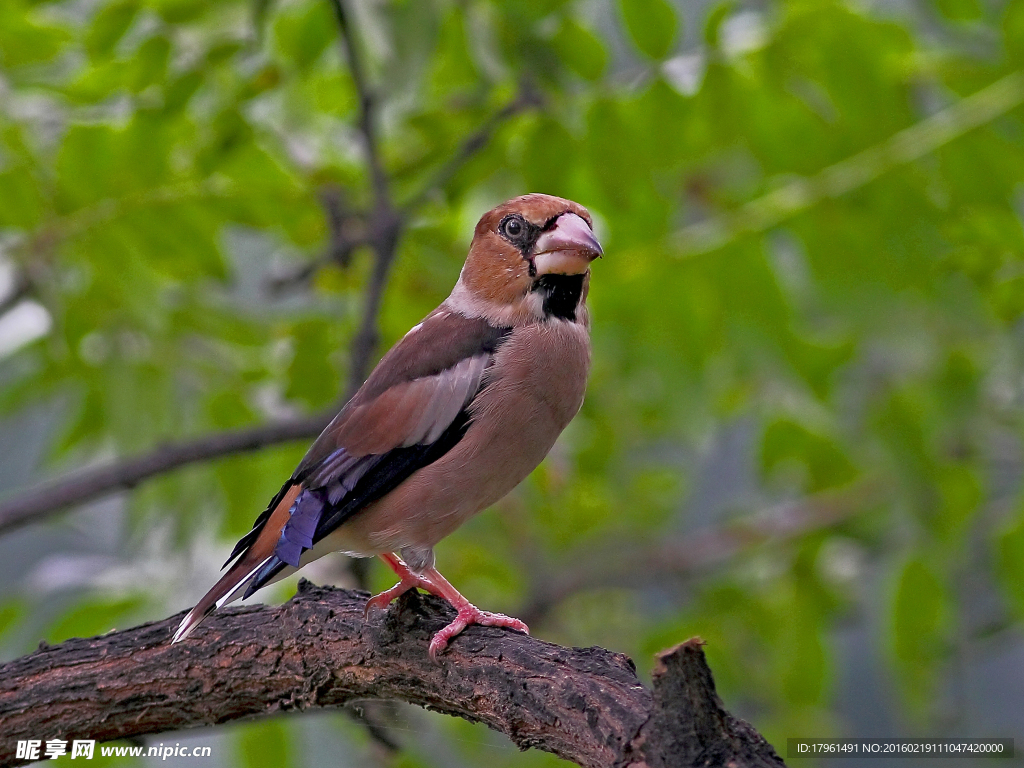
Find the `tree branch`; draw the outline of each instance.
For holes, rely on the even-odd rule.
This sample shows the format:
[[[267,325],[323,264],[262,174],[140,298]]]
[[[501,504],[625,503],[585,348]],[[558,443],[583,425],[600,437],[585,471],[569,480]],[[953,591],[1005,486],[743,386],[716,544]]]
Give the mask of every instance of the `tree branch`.
[[[689,578],[718,566],[751,549],[769,542],[782,543],[838,524],[869,508],[883,497],[886,488],[881,482],[865,480],[844,488],[772,506],[726,524],[699,529],[685,535],[668,538],[654,544],[632,546],[619,540],[612,549],[586,552],[562,559],[574,563],[573,567],[553,574],[535,566],[529,600],[517,613],[529,625],[540,624],[552,609],[577,592],[604,587],[642,586],[665,578]],[[636,567],[636,563],[644,563],[642,570]]]
[[[272,287],[278,289],[294,281],[304,280],[329,259],[342,260],[358,245],[370,245],[376,260],[366,289],[363,316],[352,343],[346,399],[365,381],[379,339],[378,318],[382,299],[403,226],[403,217],[391,198],[380,154],[375,122],[375,101],[367,83],[343,0],[331,0],[340,28],[360,103],[359,126],[364,139],[374,194],[374,207],[367,218],[342,209],[341,200],[328,191],[321,196],[331,225],[332,239],[328,253],[295,273],[278,279]],[[199,437],[195,440],[156,448],[150,453],[93,469],[81,470],[0,502],[0,534],[117,490],[129,489],[147,479],[195,463],[267,447],[284,442],[316,437],[334,414],[327,414]],[[501,109],[464,142],[457,154],[443,166],[431,183],[403,207],[406,212],[421,204],[431,190],[447,183],[460,167],[482,148],[502,121],[540,102],[537,96],[525,86],[518,97]],[[160,200],[179,191],[174,189],[151,197]]]
[[[32,283],[24,272],[19,271],[14,280],[13,284],[5,295],[0,298],[0,316],[2,316],[30,294],[32,290]]]
[[[407,213],[414,210],[424,203],[430,193],[447,185],[467,162],[487,145],[494,133],[503,122],[525,110],[542,104],[542,98],[540,94],[525,83],[516,97],[491,116],[473,133],[466,138],[452,157],[441,166],[431,181],[403,205],[403,210]]]
[[[366,155],[375,201],[378,205],[390,201],[388,181],[380,155],[376,123],[376,98],[368,83],[358,50],[355,34],[346,9],[344,0],[330,0],[340,29],[344,46],[343,54],[347,59],[354,86],[358,95],[359,109],[359,126],[365,145]]]
[[[277,294],[294,287],[306,285],[321,269],[332,263],[344,269],[350,265],[353,253],[357,247],[367,245],[365,217],[350,208],[341,188],[328,184],[320,191],[319,196],[327,221],[329,234],[329,242],[323,253],[317,257],[272,276],[267,282],[267,288],[271,294]]]
[[[713,252],[745,235],[767,231],[781,222],[830,198],[835,198],[862,187],[894,168],[921,158],[969,132],[1007,113],[1024,102],[1024,72],[1015,71],[988,86],[880,142],[854,155],[821,170],[813,176],[796,179],[731,211],[683,228],[673,238],[679,255],[684,257]]]
[[[280,443],[316,437],[333,417],[333,412],[209,435],[195,440],[165,445],[137,457],[75,472],[17,495],[0,503],[0,535],[30,522],[36,522],[72,506],[81,504],[116,490],[129,489],[150,478],[188,465],[238,453],[249,452]]]
[[[68,507],[88,501],[115,490],[132,488],[144,480],[190,464],[257,449],[287,441],[316,437],[329,422],[333,413],[210,435],[191,441],[159,447],[147,454],[93,469],[83,470],[43,485],[0,503],[0,534],[29,522],[42,519]],[[394,259],[402,221],[389,196],[374,125],[374,102],[366,83],[342,0],[331,0],[341,28],[354,81],[360,96],[360,128],[366,144],[367,160],[376,201],[367,222],[366,240],[376,255],[374,267],[367,289],[363,317],[352,346],[346,399],[352,395],[366,377],[378,338],[377,319],[390,267]]]
[[[344,54],[347,58],[359,102],[359,125],[365,146],[366,159],[372,186],[374,202],[368,221],[367,241],[374,253],[375,259],[369,283],[366,289],[362,319],[351,348],[348,392],[349,396],[355,393],[368,374],[372,356],[379,340],[378,317],[383,294],[404,223],[390,195],[388,182],[380,152],[376,121],[376,99],[368,83],[357,47],[356,37],[343,0],[331,0],[344,43]]]
[[[329,188],[320,194],[329,223],[330,242],[324,253],[270,280],[267,287],[274,293],[309,282],[321,269],[332,263],[347,267],[353,250],[357,247],[370,244],[366,232],[365,217],[342,206],[338,190]],[[519,94],[489,117],[461,143],[453,156],[443,164],[423,187],[399,207],[399,215],[407,219],[429,199],[430,195],[450,182],[462,167],[487,145],[494,133],[504,121],[528,109],[542,104],[541,95],[524,85]]]
[[[688,765],[782,766],[782,761],[755,730],[724,711],[698,641],[690,641],[661,656],[653,693],[642,685],[629,658],[598,648],[565,648],[505,630],[473,626],[455,640],[438,664],[430,660],[427,649],[430,636],[453,616],[453,609],[441,600],[409,593],[384,615],[368,622],[362,617],[366,594],[319,587],[301,581],[297,596],[279,608],[260,606],[216,612],[188,642],[172,646],[168,641],[180,616],[89,639],[73,639],[0,666],[0,766],[16,765],[15,748],[18,739],[126,739],[294,710],[337,707],[358,699],[400,700],[484,724],[509,736],[520,748],[538,747],[584,766],[627,766],[653,768]]]

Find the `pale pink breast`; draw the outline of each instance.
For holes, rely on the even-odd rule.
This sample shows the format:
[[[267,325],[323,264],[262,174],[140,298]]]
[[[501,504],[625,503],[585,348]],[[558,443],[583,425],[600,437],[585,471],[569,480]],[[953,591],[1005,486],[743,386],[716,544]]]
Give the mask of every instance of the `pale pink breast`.
[[[434,463],[416,472],[391,494],[355,516],[339,533],[357,549],[368,553],[397,550],[404,546],[433,546],[469,517],[497,501],[518,484],[539,464],[582,404],[590,361],[589,334],[582,324],[556,321],[517,328],[499,351],[484,380],[487,386],[470,407],[474,422],[458,445]]]

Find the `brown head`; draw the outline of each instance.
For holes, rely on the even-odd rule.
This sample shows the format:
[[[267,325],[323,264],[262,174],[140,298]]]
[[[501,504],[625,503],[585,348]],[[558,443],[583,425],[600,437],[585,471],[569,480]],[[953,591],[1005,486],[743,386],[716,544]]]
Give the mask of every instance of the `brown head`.
[[[572,201],[544,194],[528,194],[508,201],[485,214],[477,224],[467,260],[449,304],[463,313],[486,316],[493,322],[513,325],[556,317],[575,321],[576,310],[586,300],[590,263],[604,252],[593,234],[591,216],[585,208]]]

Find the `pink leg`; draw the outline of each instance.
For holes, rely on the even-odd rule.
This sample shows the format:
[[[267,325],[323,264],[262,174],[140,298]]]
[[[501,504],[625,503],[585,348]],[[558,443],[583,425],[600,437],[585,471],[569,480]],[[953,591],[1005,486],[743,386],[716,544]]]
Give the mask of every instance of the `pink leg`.
[[[501,614],[482,611],[474,606],[453,587],[434,567],[424,570],[424,576],[431,581],[438,591],[433,593],[449,601],[458,612],[455,620],[437,633],[432,640],[429,647],[429,655],[436,660],[438,654],[444,650],[451,639],[463,631],[467,626],[475,624],[510,628],[529,635],[529,627],[521,620]]]
[[[506,627],[528,634],[529,630],[526,624],[518,619],[500,614],[482,611],[475,607],[464,597],[433,567],[426,569],[422,575],[415,575],[397,556],[390,554],[381,554],[381,558],[398,574],[401,580],[397,585],[370,599],[366,607],[367,612],[372,608],[386,608],[391,601],[410,589],[419,588],[446,600],[457,610],[457,618],[434,636],[429,647],[430,656],[436,660],[438,654],[444,650],[450,640],[472,624]]]
[[[438,594],[429,582],[413,573],[404,563],[401,559],[392,554],[383,554],[379,557],[392,568],[400,578],[400,582],[393,587],[369,599],[364,609],[364,615],[368,615],[371,610],[377,609],[386,610],[391,602],[409,590],[417,588],[421,588],[433,594]]]

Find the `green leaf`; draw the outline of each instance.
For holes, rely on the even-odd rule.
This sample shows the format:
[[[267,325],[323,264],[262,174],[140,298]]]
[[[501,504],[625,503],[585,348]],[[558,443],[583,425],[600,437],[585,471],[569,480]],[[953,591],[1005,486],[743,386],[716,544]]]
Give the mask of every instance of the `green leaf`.
[[[6,2],[0,4],[0,67],[11,68],[52,60],[60,53],[71,37],[68,31],[32,10],[18,8],[18,3]]]
[[[941,499],[938,519],[943,533],[951,540],[956,540],[961,536],[982,502],[984,498],[982,481],[973,467],[963,464],[950,464],[941,469],[938,479],[938,488]]]
[[[130,86],[133,91],[138,92],[155,83],[161,82],[165,77],[171,50],[170,42],[164,36],[156,36],[148,39],[142,44],[132,61],[133,72],[130,79]]]
[[[37,181],[25,166],[11,168],[5,172],[0,172],[0,227],[16,227],[28,229],[37,224],[41,219],[44,203]]]
[[[102,634],[112,629],[118,628],[118,623],[125,617],[136,612],[144,604],[142,598],[127,598],[116,600],[90,600],[78,604],[47,630],[45,639],[51,643],[58,643],[73,637],[90,637]]]
[[[126,67],[124,63],[115,59],[108,59],[85,69],[78,78],[70,82],[62,89],[69,99],[75,102],[90,103],[100,102],[113,96],[116,92],[125,87],[125,82],[130,73],[130,67]]]
[[[1005,46],[1011,60],[1016,66],[1020,66],[1024,61],[1024,0],[1010,0],[1005,7],[1002,20],[1002,32]]]
[[[330,324],[319,320],[310,320],[296,325],[293,332],[294,344],[294,355],[288,370],[288,383],[286,394],[287,398],[298,400],[314,408],[325,406],[338,396],[340,388],[340,379],[336,366],[332,364],[333,357],[339,347]]]
[[[857,475],[855,467],[837,443],[829,438],[811,431],[802,425],[789,420],[778,420],[767,426],[762,443],[761,456],[762,465],[767,473],[771,473],[787,466],[797,466],[805,477],[804,490],[812,493],[851,482]]]
[[[171,81],[166,88],[164,98],[164,110],[168,113],[176,112],[184,108],[202,84],[203,80],[202,74],[197,71],[188,71]]]
[[[338,37],[337,24],[328,2],[308,1],[297,6],[292,6],[278,13],[274,25],[274,37],[278,48],[283,55],[301,69],[305,69],[317,60],[331,42]]]
[[[565,169],[570,168],[576,163],[578,150],[574,138],[561,122],[544,114],[538,116],[531,127],[523,131],[525,150],[516,158],[520,163],[520,171],[526,180],[528,188],[549,190],[554,193],[564,192],[569,193],[559,185],[566,184]]]
[[[619,0],[619,7],[629,34],[638,49],[648,57],[659,60],[665,57],[671,51],[678,33],[678,21],[672,5],[666,0]]]
[[[276,87],[281,83],[282,77],[281,69],[275,65],[266,65],[256,72],[245,84],[239,94],[240,100],[248,100]]]
[[[704,39],[709,48],[718,48],[720,43],[720,35],[723,24],[734,12],[736,8],[736,2],[733,0],[727,0],[719,3],[708,13],[704,28]]]
[[[17,625],[18,621],[23,617],[26,612],[26,606],[22,603],[18,601],[7,601],[0,605],[0,639]]]
[[[903,678],[905,695],[914,706],[921,708],[930,702],[939,677],[939,668],[948,650],[949,596],[938,576],[920,559],[914,558],[905,564],[899,577],[893,610],[893,647],[898,668]]]
[[[137,0],[116,0],[101,7],[94,16],[85,39],[85,47],[90,56],[97,58],[110,55],[112,50],[131,25],[137,14],[139,9]]]
[[[239,41],[224,41],[214,45],[207,51],[206,58],[206,66],[213,67],[228,61],[245,47]]]
[[[287,723],[281,720],[268,720],[263,722],[245,724],[237,728],[238,764],[244,768],[263,768],[267,766],[288,766],[293,764],[290,730]]]
[[[64,211],[71,211],[114,194],[123,181],[117,170],[117,134],[109,125],[77,125],[72,127],[66,135],[58,155],[57,164],[59,186],[58,190],[60,206]]]
[[[982,15],[983,9],[979,0],[933,0],[937,10],[945,17],[955,21],[971,21],[979,19]]]
[[[468,45],[465,14],[461,8],[455,6],[445,19],[439,32],[434,54],[433,70],[430,79],[432,92],[443,95],[462,90],[471,90],[479,84],[479,74]]]
[[[820,616],[816,614],[814,605],[809,600],[793,604],[793,614],[783,627],[780,640],[782,669],[781,681],[786,701],[798,705],[811,705],[822,702],[828,671],[828,656],[819,624]]]
[[[147,0],[165,22],[172,24],[182,24],[196,20],[212,5],[208,0]]]
[[[590,30],[580,24],[574,18],[566,18],[552,41],[564,63],[575,73],[588,80],[598,80],[603,74],[607,65],[607,52],[601,40]]]
[[[997,571],[1003,588],[1006,593],[1012,607],[1018,618],[1024,619],[1024,514],[1019,514],[1016,522],[998,536],[995,543]]]

